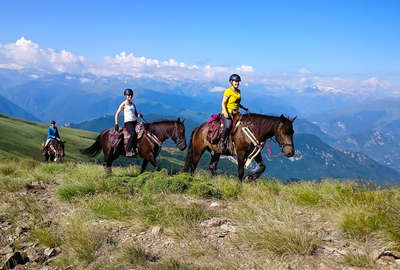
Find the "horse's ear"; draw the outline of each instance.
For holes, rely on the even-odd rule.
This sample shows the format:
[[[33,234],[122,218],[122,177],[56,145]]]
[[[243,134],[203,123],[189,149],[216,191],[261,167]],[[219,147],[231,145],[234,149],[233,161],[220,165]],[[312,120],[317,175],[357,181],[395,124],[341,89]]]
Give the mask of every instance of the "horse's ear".
[[[177,122],[180,123],[181,121],[180,117],[178,117]]]
[[[282,122],[284,122],[285,118],[286,119],[284,115],[282,114],[281,113],[280,120]]]
[[[291,121],[289,122],[293,122],[292,123],[296,120],[297,116],[297,115],[289,120]]]

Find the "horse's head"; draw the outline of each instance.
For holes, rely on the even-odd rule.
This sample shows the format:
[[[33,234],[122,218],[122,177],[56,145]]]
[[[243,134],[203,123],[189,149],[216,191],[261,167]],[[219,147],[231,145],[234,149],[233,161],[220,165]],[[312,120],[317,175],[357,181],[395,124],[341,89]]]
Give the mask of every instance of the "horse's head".
[[[293,123],[297,116],[293,118],[289,119],[287,118],[282,114],[280,117],[278,126],[276,130],[274,135],[277,143],[280,147],[282,151],[283,154],[288,157],[292,157],[295,153],[295,150],[293,140],[294,129],[293,128]]]
[[[171,137],[172,139],[176,144],[179,150],[183,151],[186,147],[186,141],[185,132],[184,119],[182,122],[179,117],[174,125],[174,131],[172,137]]]

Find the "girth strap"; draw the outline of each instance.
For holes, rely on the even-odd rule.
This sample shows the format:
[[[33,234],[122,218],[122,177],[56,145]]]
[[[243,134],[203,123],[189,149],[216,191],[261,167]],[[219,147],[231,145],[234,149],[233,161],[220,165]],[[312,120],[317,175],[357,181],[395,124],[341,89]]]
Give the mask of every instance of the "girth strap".
[[[264,146],[265,142],[262,142],[260,143],[255,136],[248,127],[242,127],[242,130],[245,134],[248,137],[255,147],[248,157],[246,161],[245,166],[247,168],[249,167],[252,161],[260,152]]]

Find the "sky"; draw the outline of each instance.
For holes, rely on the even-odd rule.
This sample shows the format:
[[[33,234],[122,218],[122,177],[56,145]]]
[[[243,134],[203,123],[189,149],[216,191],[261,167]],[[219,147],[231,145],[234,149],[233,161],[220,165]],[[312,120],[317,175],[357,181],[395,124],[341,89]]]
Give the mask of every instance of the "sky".
[[[207,73],[224,74],[232,71],[259,74],[250,78],[262,81],[270,74],[285,79],[285,74],[292,74],[300,82],[325,78],[326,87],[338,87],[336,82],[341,82],[340,88],[347,87],[343,80],[348,81],[348,87],[355,87],[367,84],[376,85],[396,91],[400,91],[400,1],[373,1],[365,0],[343,1],[154,1],[22,1],[2,0],[0,6],[0,64],[26,66],[22,49],[13,52],[11,47],[18,43],[40,48],[43,54],[54,54],[65,62],[66,56],[69,67],[74,62],[74,73],[81,68],[88,72],[96,69],[97,74],[116,74],[133,67],[137,73],[138,62],[146,63],[142,73],[155,71],[148,66],[163,68],[163,74],[180,79]],[[31,60],[30,64],[43,61],[43,68],[51,62],[50,57]],[[115,72],[104,70],[113,65]],[[58,70],[71,72],[70,68]],[[177,76],[183,69],[185,74]],[[131,63],[122,68],[123,63]]]

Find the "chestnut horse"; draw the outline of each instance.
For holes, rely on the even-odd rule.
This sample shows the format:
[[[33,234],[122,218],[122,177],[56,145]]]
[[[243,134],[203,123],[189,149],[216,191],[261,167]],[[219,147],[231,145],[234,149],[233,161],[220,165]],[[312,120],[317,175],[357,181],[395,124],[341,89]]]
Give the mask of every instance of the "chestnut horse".
[[[142,138],[137,142],[138,154],[143,160],[140,173],[144,172],[149,161],[154,166],[155,170],[161,170],[156,161],[156,158],[161,150],[162,143],[166,140],[170,138],[175,142],[179,150],[183,151],[186,147],[185,129],[183,121],[182,122],[179,117],[176,121],[167,120],[143,124],[145,131]],[[112,142],[116,131],[112,128],[102,131],[97,137],[95,142],[89,147],[85,149],[80,149],[81,154],[91,157],[97,156],[102,148],[104,155],[104,160],[103,165],[107,174],[111,174],[112,170],[111,167],[113,161],[117,159],[121,155],[125,155],[124,139],[122,139],[118,145],[114,146]]]
[[[244,166],[247,159],[256,147],[251,139],[246,134],[245,130],[250,130],[254,137],[259,142],[258,147],[262,148],[268,138],[274,137],[282,152],[285,156],[290,157],[294,155],[295,151],[293,141],[293,122],[296,118],[289,119],[281,115],[281,117],[250,113],[242,115],[240,123],[237,127],[233,126],[231,136],[233,144],[229,153],[221,153],[219,145],[210,143],[207,139],[208,125],[204,123],[193,130],[188,151],[183,171],[193,174],[201,157],[205,150],[211,152],[211,159],[209,168],[213,176],[215,176],[218,162],[221,154],[227,154],[231,156],[237,155],[238,173],[239,180],[242,181],[244,174]],[[265,170],[265,166],[262,160],[261,150],[254,158],[258,166],[257,170],[246,176],[245,180],[249,181],[254,180],[260,176]]]

